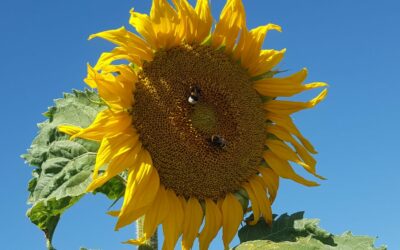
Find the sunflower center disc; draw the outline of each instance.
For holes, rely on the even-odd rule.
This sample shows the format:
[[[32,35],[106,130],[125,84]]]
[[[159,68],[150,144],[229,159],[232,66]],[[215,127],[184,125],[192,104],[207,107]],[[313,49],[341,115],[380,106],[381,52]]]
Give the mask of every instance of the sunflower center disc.
[[[201,199],[207,198],[216,199],[223,197],[228,193],[240,190],[241,184],[255,174],[260,163],[266,138],[265,127],[265,113],[261,107],[261,99],[252,87],[252,83],[244,69],[221,51],[216,50],[209,46],[197,45],[182,45],[171,49],[158,51],[155,55],[153,61],[145,63],[139,77],[135,92],[135,103],[133,109],[134,126],[138,131],[143,145],[151,154],[154,166],[158,170],[160,181],[165,187],[173,190],[176,194]],[[196,103],[191,103],[187,100],[191,95],[194,86],[200,90],[200,94]],[[212,140],[216,135],[224,140],[224,146],[217,144]]]
[[[202,132],[208,133],[209,134],[216,130],[216,123],[217,121],[215,109],[211,106],[200,102],[193,106],[193,111],[192,111],[190,116],[192,123],[193,127]]]

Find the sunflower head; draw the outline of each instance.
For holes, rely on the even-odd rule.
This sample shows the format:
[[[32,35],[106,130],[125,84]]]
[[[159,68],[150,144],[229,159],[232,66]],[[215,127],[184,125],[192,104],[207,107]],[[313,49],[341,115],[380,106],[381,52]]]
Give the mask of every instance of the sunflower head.
[[[101,37],[118,45],[110,52],[103,53],[94,67],[88,66],[88,75],[84,82],[96,89],[108,108],[100,112],[89,127],[83,128],[67,125],[60,126],[59,130],[72,135],[71,139],[78,137],[101,142],[91,183],[87,191],[92,191],[123,171],[129,172],[123,205],[120,210],[114,213],[118,218],[117,229],[144,217],[144,236],[128,242],[138,245],[148,240],[154,233],[158,225],[162,224],[165,238],[163,249],[172,249],[182,234],[182,249],[191,249],[194,239],[199,237],[200,249],[206,249],[221,227],[224,244],[227,248],[247,210],[253,211],[254,219],[246,222],[253,225],[261,218],[270,223],[272,219],[271,205],[276,197],[279,184],[279,177],[291,179],[306,186],[316,186],[316,182],[307,180],[295,173],[290,163],[296,163],[315,176],[321,178],[315,171],[316,162],[312,156],[316,151],[294,125],[290,116],[294,112],[313,107],[326,96],[326,89],[309,102],[296,102],[278,99],[292,96],[307,90],[327,86],[320,82],[303,84],[307,74],[305,68],[291,75],[279,78],[275,76],[278,71],[274,69],[283,57],[285,50],[261,49],[267,33],[272,30],[282,31],[278,25],[269,24],[250,30],[246,27],[244,7],[241,0],[228,0],[215,27],[211,15],[208,0],[198,0],[194,7],[185,0],[175,0],[173,7],[165,0],[154,0],[149,16],[131,10],[130,23],[139,35],[134,34],[123,27],[95,34],[89,38]],[[250,209],[244,201],[248,199],[252,202]],[[121,60],[129,62],[120,64]]]

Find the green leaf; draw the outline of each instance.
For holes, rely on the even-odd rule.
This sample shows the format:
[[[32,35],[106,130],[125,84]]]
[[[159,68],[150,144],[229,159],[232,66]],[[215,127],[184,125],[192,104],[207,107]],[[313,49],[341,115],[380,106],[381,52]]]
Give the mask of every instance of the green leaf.
[[[266,239],[274,241],[288,241],[296,239],[296,231],[294,228],[294,223],[295,221],[303,218],[304,212],[298,212],[291,215],[283,214],[278,219],[274,220],[272,226],[267,225],[263,219],[260,219],[258,223],[254,226],[246,225],[239,230],[238,235],[241,242],[243,242],[260,239]],[[276,217],[276,215],[273,216]]]
[[[141,250],[156,250],[154,248],[149,245],[144,244],[144,245],[137,246],[139,247],[136,249]]]
[[[273,221],[272,227],[269,227],[265,222],[260,220],[256,225],[252,226],[247,225],[241,228],[239,232],[239,237],[242,243],[234,248],[236,250],[259,250],[263,249],[300,250],[317,250],[321,249],[344,250],[386,250],[385,246],[378,248],[374,248],[374,238],[366,236],[355,236],[348,232],[341,235],[334,235],[319,227],[319,219],[303,219],[303,211],[290,215],[285,214]]]
[[[109,199],[113,200],[117,200],[123,196],[124,195],[125,187],[125,181],[122,177],[118,176],[112,179],[102,186],[96,189],[93,193],[94,194],[98,193],[102,193],[106,195]]]
[[[30,166],[37,166],[32,170],[33,178],[28,185],[28,191],[31,193],[27,202],[33,206],[28,210],[27,215],[33,223],[37,225],[45,234],[48,245],[48,249],[54,249],[51,242],[55,229],[62,213],[78,201],[85,193],[86,188],[91,180],[90,176],[94,165],[99,144],[95,142],[81,139],[69,140],[69,136],[57,131],[57,126],[61,124],[70,124],[82,127],[87,127],[94,119],[99,111],[106,109],[95,92],[86,90],[85,92],[75,91],[70,94],[64,94],[64,98],[55,100],[55,106],[50,108],[44,115],[49,119],[38,125],[39,129],[39,133],[33,141],[28,153],[22,156]],[[103,188],[99,192],[105,193],[109,198],[114,199],[118,198],[117,192],[121,193],[124,183],[121,178],[115,178]]]
[[[373,243],[375,239],[370,237],[364,236],[355,236],[351,235],[346,237],[345,242],[340,242],[336,237],[342,237],[340,236],[335,236],[335,239],[339,242],[334,246],[324,244],[320,241],[317,240],[310,237],[306,237],[300,238],[294,242],[287,241],[283,242],[276,242],[265,240],[260,240],[245,242],[234,248],[236,250],[266,250],[270,249],[279,250],[337,250],[384,250],[388,249],[384,246],[378,248],[374,247]]]
[[[66,197],[59,200],[54,199],[44,200],[36,203],[32,208],[27,211],[27,215],[33,223],[37,225],[45,234],[47,241],[48,249],[54,249],[51,243],[55,229],[60,218],[61,213],[62,213],[68,208],[73,205],[76,201],[80,199],[80,197]]]
[[[341,247],[340,249],[344,249],[365,250],[386,250],[387,248],[386,246],[382,246],[378,248],[374,247],[375,238],[367,236],[354,236],[349,230],[341,235],[334,236],[335,240],[335,244],[336,243]],[[352,247],[354,248],[349,248]]]

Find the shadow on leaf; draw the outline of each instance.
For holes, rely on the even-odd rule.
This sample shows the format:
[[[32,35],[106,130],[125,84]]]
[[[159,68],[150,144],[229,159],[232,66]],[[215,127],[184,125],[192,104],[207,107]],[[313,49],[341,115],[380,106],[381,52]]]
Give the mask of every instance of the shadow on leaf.
[[[318,227],[319,221],[318,219],[303,219],[304,212],[297,212],[290,215],[286,214],[286,213],[278,217],[274,214],[274,220],[272,226],[267,224],[264,220],[260,219],[256,225],[246,225],[241,228],[238,233],[241,243],[248,241],[261,240],[268,240],[274,242],[285,242],[283,241],[295,242],[300,238],[305,238],[309,237],[317,240],[326,245],[336,246],[333,235]],[[251,215],[245,220],[253,220],[253,215]]]

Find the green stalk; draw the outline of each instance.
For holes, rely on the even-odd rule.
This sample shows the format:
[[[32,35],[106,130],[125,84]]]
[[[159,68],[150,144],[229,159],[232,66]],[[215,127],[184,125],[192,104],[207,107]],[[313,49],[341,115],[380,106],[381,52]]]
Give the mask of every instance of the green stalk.
[[[48,250],[56,250],[53,246],[50,240],[48,239],[46,239],[46,245]]]
[[[155,232],[152,236],[149,241],[144,244],[139,246],[138,249],[139,250],[158,250],[158,240],[157,229]],[[138,239],[143,237],[144,235],[144,217],[140,217],[136,222],[136,234]]]

